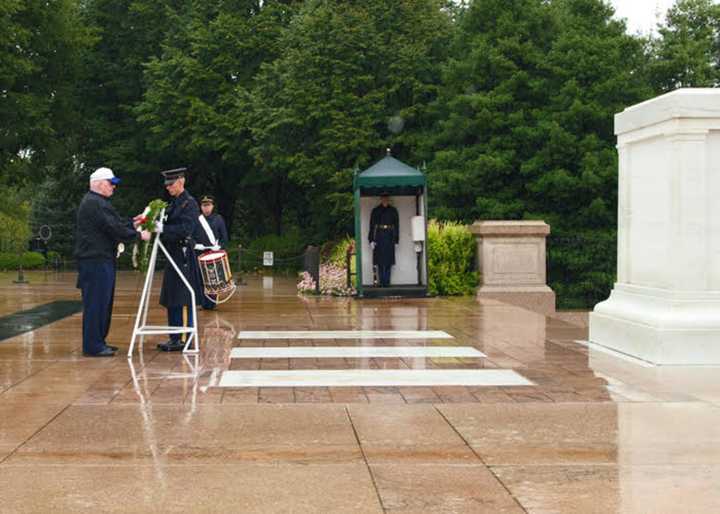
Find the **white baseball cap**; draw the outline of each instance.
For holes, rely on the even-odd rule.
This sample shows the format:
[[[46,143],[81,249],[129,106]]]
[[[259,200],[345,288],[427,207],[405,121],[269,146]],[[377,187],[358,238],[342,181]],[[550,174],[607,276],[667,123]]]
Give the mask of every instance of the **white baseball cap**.
[[[116,177],[111,169],[106,167],[102,167],[97,169],[92,173],[90,177],[90,181],[106,180],[110,180],[112,184],[118,184],[120,181],[120,179]]]

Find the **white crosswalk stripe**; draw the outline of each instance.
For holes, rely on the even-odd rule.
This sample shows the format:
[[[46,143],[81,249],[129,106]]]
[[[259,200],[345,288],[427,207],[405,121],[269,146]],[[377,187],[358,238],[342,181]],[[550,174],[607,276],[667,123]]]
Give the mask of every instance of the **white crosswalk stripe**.
[[[443,331],[399,330],[346,330],[342,331],[242,331],[238,333],[237,339],[306,339],[310,340],[343,339],[454,339],[452,336]]]
[[[380,387],[387,386],[524,386],[533,384],[513,370],[479,369],[438,369],[426,370],[349,369],[347,370],[294,370],[226,371],[220,380],[219,387],[313,387],[372,386]]]
[[[405,358],[420,359],[421,367],[411,369],[367,369],[363,368],[337,369],[249,370],[230,370],[223,373],[218,385],[222,387],[332,387],[353,386],[357,387],[444,386],[525,386],[534,384],[513,370],[491,369],[424,369],[423,359],[434,359],[433,365],[437,366],[444,359],[468,358],[485,359],[485,354],[470,346],[437,345],[399,346],[392,345],[374,346],[270,346],[236,347],[231,350],[231,359],[305,359],[356,358],[360,359],[383,358]],[[336,339],[410,339],[414,340],[453,339],[451,335],[443,331],[425,330],[348,330],[344,331],[244,331],[237,334],[240,340],[270,340],[299,339],[313,341]]]
[[[445,357],[456,358],[479,358],[486,357],[483,353],[472,347],[446,346],[350,346],[338,347],[321,346],[307,347],[234,347],[231,352],[232,359],[286,358],[400,358],[404,357],[421,358],[441,358]]]

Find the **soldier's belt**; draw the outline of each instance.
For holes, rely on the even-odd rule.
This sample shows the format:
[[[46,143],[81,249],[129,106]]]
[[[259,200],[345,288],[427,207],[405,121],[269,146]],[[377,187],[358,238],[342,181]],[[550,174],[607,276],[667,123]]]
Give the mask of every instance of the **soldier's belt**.
[[[394,227],[394,225],[377,225],[377,228],[382,229],[393,229]]]

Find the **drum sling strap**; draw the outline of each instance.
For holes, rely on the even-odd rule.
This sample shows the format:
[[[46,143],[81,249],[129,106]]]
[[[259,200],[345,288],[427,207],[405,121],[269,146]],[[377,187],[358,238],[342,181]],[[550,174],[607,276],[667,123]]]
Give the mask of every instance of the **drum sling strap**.
[[[218,249],[219,247],[217,243],[217,240],[204,215],[201,214],[198,219],[200,224],[208,237],[212,247]]]

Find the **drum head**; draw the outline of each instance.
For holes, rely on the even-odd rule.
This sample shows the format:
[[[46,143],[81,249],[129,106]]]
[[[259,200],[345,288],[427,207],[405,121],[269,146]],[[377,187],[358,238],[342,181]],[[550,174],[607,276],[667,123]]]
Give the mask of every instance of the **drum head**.
[[[226,252],[221,250],[222,251],[212,251],[206,252],[202,254],[197,259],[202,262],[213,261],[217,260],[222,259],[226,256]]]

